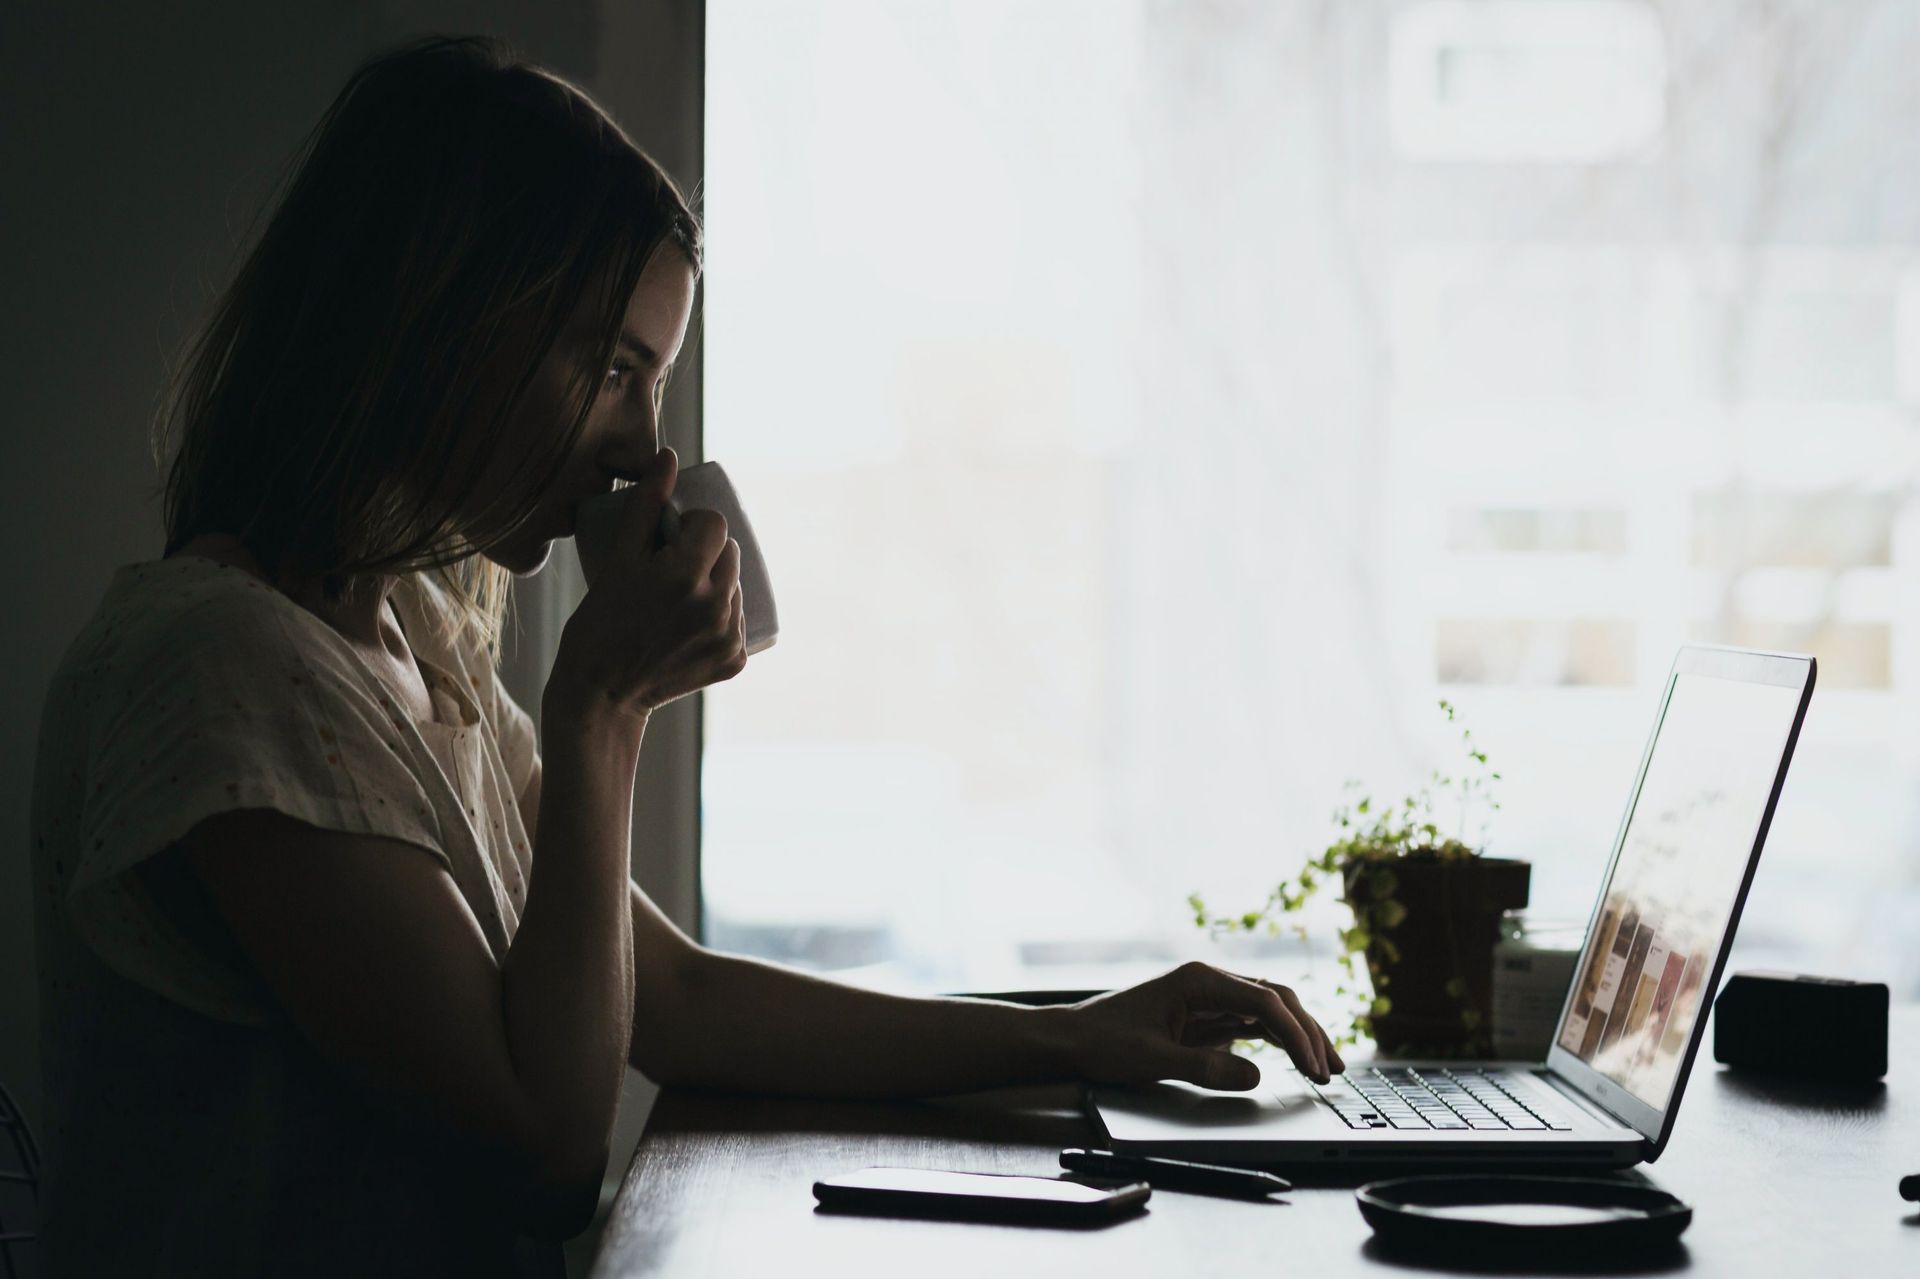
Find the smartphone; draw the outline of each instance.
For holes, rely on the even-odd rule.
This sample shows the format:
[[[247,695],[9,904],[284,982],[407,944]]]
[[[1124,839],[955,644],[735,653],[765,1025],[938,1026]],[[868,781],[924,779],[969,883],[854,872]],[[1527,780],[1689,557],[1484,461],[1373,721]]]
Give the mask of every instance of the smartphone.
[[[1095,1225],[1141,1210],[1152,1193],[1145,1182],[1097,1185],[1046,1177],[876,1167],[816,1182],[813,1189],[821,1210],[896,1216],[912,1216]]]

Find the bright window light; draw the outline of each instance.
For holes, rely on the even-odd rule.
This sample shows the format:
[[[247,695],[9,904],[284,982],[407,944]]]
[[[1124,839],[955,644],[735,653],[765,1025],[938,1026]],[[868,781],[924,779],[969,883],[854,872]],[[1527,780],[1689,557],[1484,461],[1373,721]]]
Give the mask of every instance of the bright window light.
[[[1396,149],[1409,159],[1453,161],[1534,161],[1587,163],[1646,155],[1661,138],[1666,72],[1661,31],[1652,7],[1637,0],[1426,0],[1393,15],[1390,39],[1391,118]]]
[[[1345,779],[1399,794],[1453,758],[1435,699],[1449,697],[1506,776],[1490,850],[1534,862],[1534,916],[1585,920],[1672,654],[1693,639],[1816,651],[1821,681],[1740,936],[1749,960],[1890,978],[1904,997],[1920,991],[1920,524],[1913,488],[1920,177],[1905,137],[1920,15],[1900,7],[1684,5],[1611,2],[1343,3],[1306,22],[1294,5],[1188,6],[1101,0],[713,0],[709,3],[705,445],[739,483],[780,593],[782,639],[707,698],[701,863],[709,940],[896,990],[1062,989],[1127,980],[1193,954],[1298,978],[1307,959],[1287,936],[1224,953],[1192,927],[1185,895],[1248,907],[1322,845]],[[1324,940],[1339,906],[1308,919]]]

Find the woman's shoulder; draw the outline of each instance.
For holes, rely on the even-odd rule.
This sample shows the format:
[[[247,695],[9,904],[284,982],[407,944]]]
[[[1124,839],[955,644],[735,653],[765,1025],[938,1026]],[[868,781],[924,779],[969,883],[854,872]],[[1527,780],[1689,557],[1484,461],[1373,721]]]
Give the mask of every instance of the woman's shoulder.
[[[181,556],[120,566],[114,571],[96,608],[71,642],[55,676],[77,689],[182,677],[195,670],[226,682],[246,680],[249,670],[291,662],[331,666],[325,624],[267,583],[239,567],[196,556]]]
[[[122,567],[115,572],[93,620],[102,634],[118,637],[129,647],[145,645],[203,644],[219,639],[246,639],[263,635],[294,645],[311,643],[313,630],[325,625],[276,588],[239,566],[187,554]]]

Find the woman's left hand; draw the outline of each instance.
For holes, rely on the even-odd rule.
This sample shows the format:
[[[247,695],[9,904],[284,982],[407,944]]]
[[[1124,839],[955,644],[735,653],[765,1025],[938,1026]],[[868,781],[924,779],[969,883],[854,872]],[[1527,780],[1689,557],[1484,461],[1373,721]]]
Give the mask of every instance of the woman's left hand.
[[[1200,962],[1190,962],[1137,986],[1096,996],[1066,1009],[1077,1073],[1089,1082],[1138,1083],[1175,1079],[1218,1090],[1247,1091],[1258,1085],[1261,1073],[1255,1063],[1226,1050],[1237,1039],[1264,1039],[1284,1049],[1304,1076],[1321,1083],[1345,1068],[1328,1035],[1305,1010],[1290,987],[1236,975]]]

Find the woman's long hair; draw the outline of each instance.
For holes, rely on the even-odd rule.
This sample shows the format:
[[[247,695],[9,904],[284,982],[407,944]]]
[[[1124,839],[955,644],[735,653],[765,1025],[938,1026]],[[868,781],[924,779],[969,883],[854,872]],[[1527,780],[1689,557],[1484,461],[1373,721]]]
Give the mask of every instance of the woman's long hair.
[[[475,552],[522,526],[580,436],[638,280],[653,251],[670,243],[699,271],[700,227],[675,185],[583,91],[492,38],[430,36],[362,63],[289,163],[293,176],[254,248],[172,371],[151,431],[156,460],[165,468],[166,554],[203,532],[235,534],[268,572],[320,579],[326,598],[338,601],[363,574],[434,571],[497,661],[511,573]],[[596,307],[596,348],[567,383],[572,412],[514,468],[523,486],[474,510],[479,478],[498,449],[517,444],[506,429],[534,376],[582,302]]]

